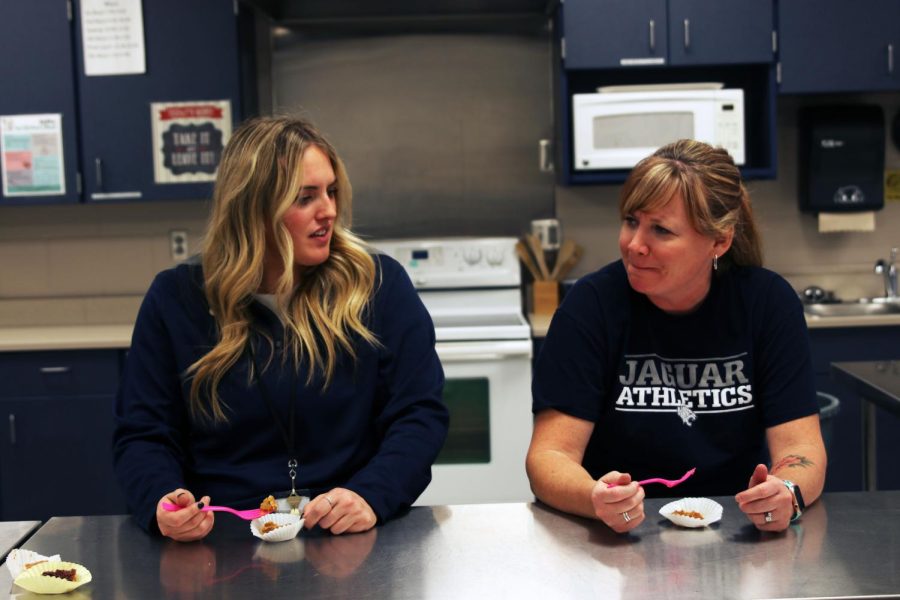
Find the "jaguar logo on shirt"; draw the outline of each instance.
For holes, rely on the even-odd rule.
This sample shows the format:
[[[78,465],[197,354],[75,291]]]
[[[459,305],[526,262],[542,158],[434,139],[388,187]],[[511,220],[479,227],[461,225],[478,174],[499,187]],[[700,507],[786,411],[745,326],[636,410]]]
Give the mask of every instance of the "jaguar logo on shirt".
[[[623,370],[619,375],[619,383],[623,386],[615,403],[615,411],[632,412],[672,412],[678,414],[685,426],[691,426],[700,415],[748,410],[753,408],[752,386],[745,372],[747,352],[735,356],[685,359],[666,358],[655,354],[626,355]]]

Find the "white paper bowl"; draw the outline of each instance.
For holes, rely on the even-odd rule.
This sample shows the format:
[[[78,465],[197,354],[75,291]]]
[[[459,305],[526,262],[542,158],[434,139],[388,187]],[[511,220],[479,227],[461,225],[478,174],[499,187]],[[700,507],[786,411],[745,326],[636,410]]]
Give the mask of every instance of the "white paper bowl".
[[[57,562],[61,560],[58,554],[48,557],[26,549],[14,549],[6,556],[5,563],[13,580],[25,570],[27,566],[43,561],[50,562],[50,561]]]
[[[46,594],[61,594],[73,590],[82,585],[91,581],[92,577],[90,571],[80,564],[61,561],[48,562],[50,561],[33,566],[22,573],[14,580],[15,584],[33,593]],[[56,577],[42,575],[46,571],[54,571],[60,569],[69,570],[74,568],[76,572],[76,581],[71,581]]]
[[[713,500],[706,498],[696,498],[688,497],[668,503],[661,508],[658,513],[677,525],[690,528],[704,527],[720,520],[723,512],[722,506]],[[698,518],[677,514],[676,511],[695,512],[702,514],[702,518]]]
[[[250,524],[250,528],[253,535],[267,542],[280,542],[289,540],[295,538],[299,532],[304,520],[300,516],[282,513],[272,513],[253,520]],[[264,534],[261,532],[263,525],[267,522],[274,522],[279,525],[276,529]]]

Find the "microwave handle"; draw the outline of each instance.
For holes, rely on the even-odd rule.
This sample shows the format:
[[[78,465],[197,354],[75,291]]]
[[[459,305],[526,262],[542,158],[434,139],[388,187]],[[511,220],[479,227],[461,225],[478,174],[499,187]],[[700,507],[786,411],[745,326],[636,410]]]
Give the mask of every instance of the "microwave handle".
[[[684,45],[685,49],[690,49],[690,23],[689,19],[684,19],[683,25],[684,27]]]
[[[887,50],[888,72],[889,74],[893,74],[894,70],[894,46],[891,42],[887,46]]]
[[[655,20],[651,19],[649,21],[649,47],[651,52],[655,52]]]

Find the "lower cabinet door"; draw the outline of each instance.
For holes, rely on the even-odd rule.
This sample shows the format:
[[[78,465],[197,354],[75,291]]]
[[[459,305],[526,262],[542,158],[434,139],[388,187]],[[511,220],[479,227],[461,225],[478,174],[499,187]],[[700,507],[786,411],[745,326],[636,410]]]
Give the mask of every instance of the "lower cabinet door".
[[[52,516],[122,514],[126,512],[124,498],[113,475],[111,445],[113,422],[112,395],[10,399],[0,400],[0,517],[4,520],[46,520]]]

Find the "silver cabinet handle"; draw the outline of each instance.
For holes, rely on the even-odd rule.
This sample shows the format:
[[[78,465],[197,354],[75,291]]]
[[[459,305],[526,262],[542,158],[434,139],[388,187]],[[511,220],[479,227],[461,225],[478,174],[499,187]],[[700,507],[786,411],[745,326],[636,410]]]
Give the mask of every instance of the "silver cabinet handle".
[[[70,366],[49,366],[47,367],[41,367],[39,371],[43,374],[53,374],[66,373],[70,371]]]
[[[539,147],[540,151],[539,156],[539,167],[540,171],[546,173],[553,172],[554,168],[552,156],[552,144],[550,139],[541,139],[539,142]]]
[[[889,74],[892,74],[894,70],[894,47],[893,43],[889,43],[887,46],[888,71]]]
[[[684,19],[684,46],[686,49],[690,48],[690,24],[689,19]]]
[[[97,189],[103,189],[103,179],[102,160],[98,156],[95,160],[95,171],[96,183]]]
[[[13,414],[9,414],[9,421],[10,441],[10,445],[13,446],[16,444],[15,415]]]
[[[649,22],[649,46],[651,52],[655,50],[655,20],[651,19]]]

